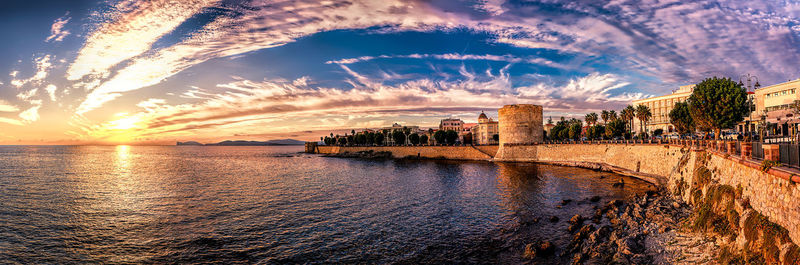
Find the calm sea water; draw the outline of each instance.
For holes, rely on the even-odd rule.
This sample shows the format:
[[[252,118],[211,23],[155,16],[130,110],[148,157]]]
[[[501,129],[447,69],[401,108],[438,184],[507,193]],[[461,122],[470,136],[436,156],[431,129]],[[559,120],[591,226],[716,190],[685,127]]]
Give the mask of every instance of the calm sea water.
[[[629,178],[624,189],[610,187],[622,176],[582,169],[539,165],[474,162],[368,160],[330,158],[299,153],[302,147],[140,147],[0,146],[0,262],[5,263],[215,263],[276,264],[319,263],[520,263],[524,244],[546,239],[561,247],[567,244],[566,220],[576,213],[591,215],[593,206],[649,189],[649,185]],[[585,199],[595,195],[604,197],[598,204]],[[552,215],[561,217],[559,222],[552,223],[547,220]],[[562,199],[572,199],[572,203],[560,207]]]

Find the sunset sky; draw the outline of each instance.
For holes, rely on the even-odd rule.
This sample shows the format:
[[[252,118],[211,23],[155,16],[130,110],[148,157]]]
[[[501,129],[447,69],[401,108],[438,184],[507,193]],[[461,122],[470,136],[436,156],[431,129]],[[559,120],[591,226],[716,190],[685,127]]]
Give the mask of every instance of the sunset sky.
[[[315,139],[331,130],[387,126],[394,122],[435,127],[440,119],[452,116],[473,122],[482,110],[493,116],[503,104],[526,103],[544,105],[545,116],[576,116],[603,109],[620,109],[634,99],[662,94],[713,75],[737,78],[744,73],[756,74],[764,86],[800,77],[800,3],[793,1],[578,1],[433,0],[429,1],[358,0],[264,1],[163,0],[141,1],[10,1],[3,1],[0,16],[0,144],[172,144],[177,140],[215,141],[225,139],[267,140],[280,138]]]

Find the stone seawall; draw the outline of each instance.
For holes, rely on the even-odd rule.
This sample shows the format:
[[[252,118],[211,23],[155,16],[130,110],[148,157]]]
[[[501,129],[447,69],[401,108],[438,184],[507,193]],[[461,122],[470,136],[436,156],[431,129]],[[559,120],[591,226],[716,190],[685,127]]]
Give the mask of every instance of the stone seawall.
[[[344,147],[334,146],[317,146],[317,153],[324,154],[331,154],[354,153],[367,151],[382,152],[391,152],[393,157],[398,158],[411,157],[415,157],[441,159],[464,160],[491,160],[497,151],[497,146],[405,146],[378,146],[370,147],[348,146]]]

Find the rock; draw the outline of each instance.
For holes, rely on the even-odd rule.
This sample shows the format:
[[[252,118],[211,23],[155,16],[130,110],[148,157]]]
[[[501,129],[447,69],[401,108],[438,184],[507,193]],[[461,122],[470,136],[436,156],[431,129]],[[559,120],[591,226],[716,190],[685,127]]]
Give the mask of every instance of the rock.
[[[584,218],[579,214],[574,215],[569,221],[572,224],[582,223],[584,220]]]
[[[612,183],[612,187],[623,187],[625,183],[624,184],[624,179],[620,178],[619,182],[617,182],[613,184]]]
[[[800,257],[795,256],[798,250],[798,246],[792,243],[784,243],[784,244],[780,246],[779,253],[779,259],[782,265],[783,264],[792,264],[796,259]]]
[[[576,253],[573,257],[571,261],[571,264],[582,264],[584,259],[583,254],[581,253]]]
[[[636,264],[651,264],[650,260],[646,255],[640,254],[634,254],[630,259],[631,263]]]
[[[613,259],[611,263],[610,264],[620,265],[624,265],[631,264],[629,260],[620,253],[616,253],[613,257]]]
[[[537,254],[537,250],[533,243],[528,243],[525,247],[524,254],[523,252],[523,257],[529,259],[533,259]]]
[[[546,256],[552,254],[553,254],[555,246],[554,248],[553,244],[549,241],[545,240],[539,246],[537,250],[540,255],[542,256]]]
[[[559,221],[559,218],[556,216],[551,216],[549,220],[554,223]]]
[[[561,201],[561,205],[565,205],[570,203],[573,201],[570,199],[565,199]]]
[[[582,224],[584,220],[584,219],[581,215],[577,214],[576,214],[568,221],[571,225],[569,226],[568,231],[572,232],[578,229]]]
[[[598,223],[602,220],[603,212],[603,210],[601,209],[597,209],[594,214],[592,218],[593,222]]]
[[[634,236],[629,236],[631,237],[622,238],[615,241],[618,247],[618,252],[627,255],[632,255],[641,253],[643,247]]]
[[[591,233],[588,238],[591,243],[596,243],[601,241],[602,239],[607,238],[611,230],[611,226],[603,226]]]
[[[601,197],[599,196],[594,196],[590,198],[589,201],[593,202],[597,202],[600,201]]]

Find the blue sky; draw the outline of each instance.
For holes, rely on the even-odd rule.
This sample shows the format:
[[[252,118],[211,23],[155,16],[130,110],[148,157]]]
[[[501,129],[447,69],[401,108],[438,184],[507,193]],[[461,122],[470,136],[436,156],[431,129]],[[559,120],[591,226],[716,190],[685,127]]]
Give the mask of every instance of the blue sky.
[[[473,122],[481,110],[493,113],[504,104],[525,103],[544,105],[545,116],[577,116],[606,109],[620,109],[637,98],[669,93],[672,89],[713,76],[738,77],[746,72],[758,76],[763,86],[798,78],[797,62],[800,57],[800,4],[792,1],[514,1],[492,0],[460,1],[221,1],[217,0],[127,1],[11,1],[0,11],[1,33],[7,37],[0,46],[0,143],[164,143],[188,139],[211,141],[224,138],[268,139],[290,137],[308,139],[332,130],[386,126],[395,122],[434,127],[441,118],[453,116]]]

